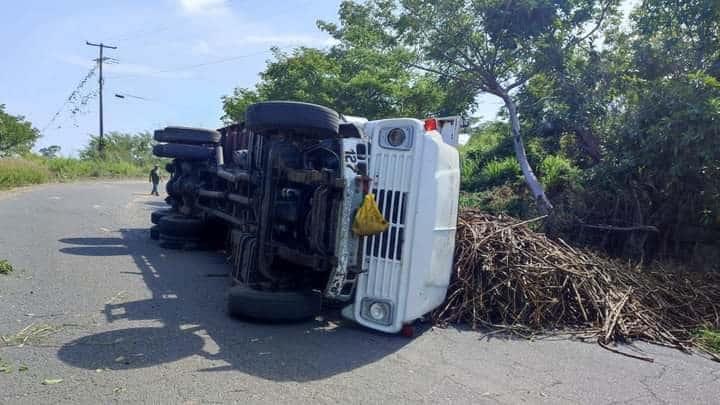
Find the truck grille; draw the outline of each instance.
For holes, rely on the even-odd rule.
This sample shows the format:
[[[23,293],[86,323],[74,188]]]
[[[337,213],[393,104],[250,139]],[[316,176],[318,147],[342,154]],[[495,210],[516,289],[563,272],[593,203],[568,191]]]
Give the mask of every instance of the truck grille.
[[[380,211],[390,224],[389,228],[383,233],[369,237],[366,243],[366,255],[394,260],[401,260],[402,256],[402,248],[404,240],[404,231],[408,193],[395,190],[379,190],[375,189],[372,194],[375,194]]]
[[[378,153],[372,157],[371,163],[374,176],[373,180],[374,184],[373,192],[381,212],[390,225],[386,231],[380,234],[365,238],[365,254],[370,257],[395,261],[401,261],[404,242],[409,190],[412,159],[410,153]]]

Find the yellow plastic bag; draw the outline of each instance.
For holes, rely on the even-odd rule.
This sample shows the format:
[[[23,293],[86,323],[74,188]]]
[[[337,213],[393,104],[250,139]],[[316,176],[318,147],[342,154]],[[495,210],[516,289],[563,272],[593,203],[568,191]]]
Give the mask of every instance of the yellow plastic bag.
[[[363,203],[357,211],[355,217],[352,227],[352,231],[356,234],[362,236],[368,236],[384,232],[389,226],[388,221],[384,218],[377,205],[373,194],[367,194],[364,198]]]

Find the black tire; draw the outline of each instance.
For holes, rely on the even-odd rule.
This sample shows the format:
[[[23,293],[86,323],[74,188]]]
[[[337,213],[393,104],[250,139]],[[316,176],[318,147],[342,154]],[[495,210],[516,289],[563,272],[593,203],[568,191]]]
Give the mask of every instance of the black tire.
[[[194,250],[201,249],[203,245],[198,235],[190,235],[183,237],[179,236],[167,235],[163,233],[159,233],[159,238],[160,246],[165,249],[182,250]]]
[[[161,234],[169,237],[178,238],[199,238],[203,233],[205,226],[204,222],[200,218],[190,217],[174,214],[162,216],[158,223],[158,228]]]
[[[162,130],[156,130],[154,133],[154,139],[159,142],[168,143],[175,143],[196,145],[209,144],[218,144],[222,136],[219,132],[212,130],[200,128],[195,128],[174,126],[170,126]]]
[[[150,238],[153,240],[159,240],[160,236],[160,233],[158,228],[157,225],[150,227]]]
[[[152,223],[157,225],[162,217],[173,213],[175,212],[171,209],[160,209],[162,210],[157,210],[152,212],[150,218]]]
[[[245,111],[245,127],[253,131],[259,132],[276,129],[288,129],[297,130],[321,137],[338,137],[339,119],[338,113],[331,109],[314,104],[286,101],[271,101],[252,104]]]
[[[237,285],[230,288],[228,296],[228,311],[231,316],[271,322],[307,320],[316,316],[320,313],[323,298],[319,292],[311,291],[274,292],[258,290],[242,285]]]
[[[186,160],[207,160],[211,159],[215,156],[215,152],[214,148],[205,146],[195,145],[177,144],[171,143],[169,144],[158,144],[153,146],[153,154],[158,157],[183,159]]]

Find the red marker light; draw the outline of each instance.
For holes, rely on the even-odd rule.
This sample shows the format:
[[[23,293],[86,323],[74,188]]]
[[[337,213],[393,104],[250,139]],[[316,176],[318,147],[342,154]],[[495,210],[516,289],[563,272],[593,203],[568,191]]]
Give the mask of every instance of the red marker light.
[[[437,120],[433,118],[429,118],[424,120],[424,127],[425,131],[430,131],[437,130],[438,126],[437,125]]]

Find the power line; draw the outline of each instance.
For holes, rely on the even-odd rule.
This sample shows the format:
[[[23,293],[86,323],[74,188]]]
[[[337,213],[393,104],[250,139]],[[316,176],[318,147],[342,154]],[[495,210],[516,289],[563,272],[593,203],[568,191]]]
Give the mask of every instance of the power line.
[[[70,103],[75,101],[80,91],[85,85],[88,81],[95,73],[97,69],[97,65],[90,69],[86,75],[82,78],[71,93],[66,99],[61,106],[46,124],[42,129],[41,132],[45,132],[57,119],[61,114],[65,107]]]
[[[259,52],[231,57],[217,60],[198,64],[189,65],[142,73],[136,73],[113,75],[107,76],[111,78],[122,78],[139,77],[151,75],[174,72],[186,70],[190,70],[212,65],[225,63],[271,52],[270,50],[265,50]]]
[[[123,92],[116,92],[115,95],[115,97],[120,98],[125,98],[127,97],[141,100],[148,101],[154,101],[152,100],[144,97],[138,96]]]
[[[129,99],[127,98],[158,104],[175,109],[187,109],[189,106],[179,106],[175,104],[160,100],[156,98],[146,97],[139,96],[124,92],[119,92],[115,92],[115,97],[122,99]]]

